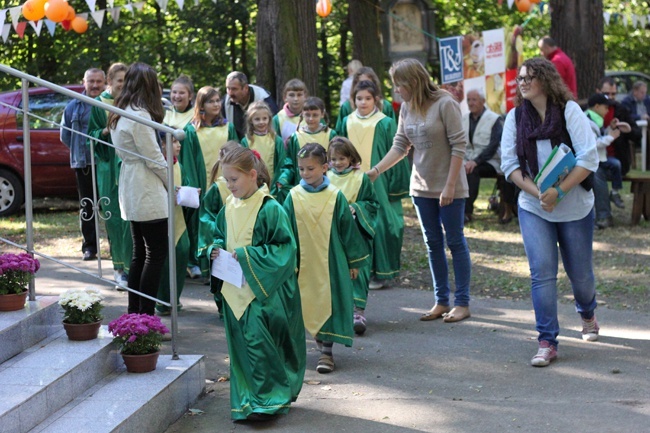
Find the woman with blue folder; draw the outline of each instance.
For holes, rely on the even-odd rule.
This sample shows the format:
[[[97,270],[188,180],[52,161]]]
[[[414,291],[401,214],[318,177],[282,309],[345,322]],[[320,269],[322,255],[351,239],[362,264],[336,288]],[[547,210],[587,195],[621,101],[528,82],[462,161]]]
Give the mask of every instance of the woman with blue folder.
[[[553,64],[544,58],[533,58],[523,62],[516,79],[518,86],[515,101],[516,109],[510,112],[505,121],[501,144],[502,161],[501,168],[508,180],[516,184],[522,191],[518,198],[520,228],[531,271],[532,293],[539,347],[531,362],[532,366],[545,367],[557,358],[559,327],[557,311],[558,244],[564,267],[571,283],[577,312],[581,315],[583,341],[597,341],[599,329],[594,313],[596,306],[595,283],[592,260],[592,247],[594,223],[594,197],[590,184],[598,167],[598,158],[595,140],[586,117],[563,82]],[[575,165],[559,183],[542,190],[534,180],[554,149],[565,143],[575,155]]]

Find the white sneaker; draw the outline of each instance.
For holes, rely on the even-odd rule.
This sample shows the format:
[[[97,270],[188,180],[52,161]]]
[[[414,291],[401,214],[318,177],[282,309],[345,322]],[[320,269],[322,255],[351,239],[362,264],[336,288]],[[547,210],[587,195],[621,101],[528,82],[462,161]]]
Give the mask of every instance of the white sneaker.
[[[383,281],[383,280],[374,279],[374,278],[370,280],[369,285],[369,289],[372,290],[377,290],[383,288],[385,285]]]
[[[192,279],[196,279],[200,277],[201,275],[201,271],[199,267],[200,266],[193,266],[187,268],[188,276]]]
[[[114,270],[114,279],[117,283],[115,287],[116,291],[127,291],[123,288],[128,286],[128,275],[127,275],[122,271],[124,270]]]

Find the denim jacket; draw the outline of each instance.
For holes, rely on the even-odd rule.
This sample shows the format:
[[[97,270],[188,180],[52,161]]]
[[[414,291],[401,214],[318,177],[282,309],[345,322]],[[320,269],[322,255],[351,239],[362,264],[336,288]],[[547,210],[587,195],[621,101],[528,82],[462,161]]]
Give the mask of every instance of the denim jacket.
[[[91,163],[90,148],[87,144],[87,138],[84,136],[63,128],[60,129],[60,139],[70,150],[70,165],[72,169],[80,168],[84,168]],[[91,106],[76,99],[70,102],[66,107],[61,122],[62,125],[77,131],[87,134],[91,110]]]

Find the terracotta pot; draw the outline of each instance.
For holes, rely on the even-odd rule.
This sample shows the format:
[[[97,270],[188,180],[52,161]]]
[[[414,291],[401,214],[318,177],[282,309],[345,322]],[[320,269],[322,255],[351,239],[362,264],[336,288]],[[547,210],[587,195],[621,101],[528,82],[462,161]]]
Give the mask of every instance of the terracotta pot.
[[[150,354],[140,355],[129,355],[121,354],[122,357],[126,366],[127,371],[133,373],[144,373],[152,371],[156,369],[157,362],[160,352],[158,351]]]
[[[25,305],[28,292],[26,291],[20,294],[12,294],[0,295],[0,311],[17,311],[23,309]]]
[[[101,324],[101,320],[96,322],[87,324],[72,324],[64,322],[63,321],[63,325],[69,340],[78,341],[85,341],[95,339],[97,338]]]

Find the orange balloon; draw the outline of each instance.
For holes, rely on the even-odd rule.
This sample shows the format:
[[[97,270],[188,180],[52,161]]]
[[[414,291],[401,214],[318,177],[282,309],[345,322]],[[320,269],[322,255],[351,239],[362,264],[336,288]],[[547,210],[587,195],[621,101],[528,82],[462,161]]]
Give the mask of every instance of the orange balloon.
[[[76,17],[76,13],[73,7],[72,6],[68,6],[68,12],[66,16],[65,20],[71,21]]]
[[[539,4],[540,2],[540,0],[530,0],[531,3],[535,4]]]
[[[72,29],[76,32],[80,34],[84,33],[87,31],[88,27],[88,23],[84,18],[77,16],[72,20],[71,25]]]
[[[530,11],[532,5],[531,4],[530,0],[515,0],[517,8],[520,12],[522,12],[526,13]]]
[[[68,13],[68,4],[63,0],[49,0],[45,5],[45,16],[50,20],[57,23],[63,21],[66,17]]]
[[[331,0],[319,0],[316,6],[316,11],[319,16],[323,18],[325,18],[330,14],[332,9],[332,5]]]
[[[22,13],[26,20],[33,21],[37,21],[41,19],[45,16],[44,4],[36,0],[29,0],[23,4]]]

